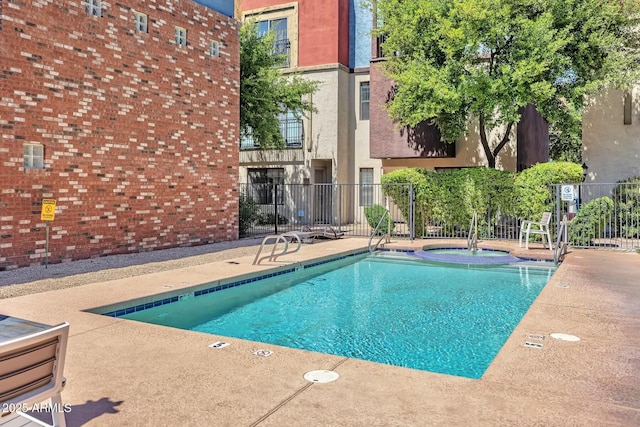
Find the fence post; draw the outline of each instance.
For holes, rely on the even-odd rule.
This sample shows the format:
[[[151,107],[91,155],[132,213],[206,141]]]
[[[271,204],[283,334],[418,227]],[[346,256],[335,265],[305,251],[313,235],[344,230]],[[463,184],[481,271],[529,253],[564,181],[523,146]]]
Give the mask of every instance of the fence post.
[[[413,183],[409,183],[409,236],[412,242],[415,238],[415,196],[413,187]]]
[[[561,220],[561,199],[560,195],[561,185],[559,184],[554,184],[555,186],[556,192],[555,198],[556,196],[556,231],[558,230],[559,224]],[[551,247],[551,242],[550,245]]]
[[[342,203],[342,185],[340,184],[336,184],[338,191],[337,190],[338,196],[337,211],[338,219],[337,217],[338,232],[342,231],[341,230],[341,217],[342,211],[341,213]]]
[[[274,234],[278,234],[278,211],[277,190],[278,184],[274,183],[273,191],[274,209]]]

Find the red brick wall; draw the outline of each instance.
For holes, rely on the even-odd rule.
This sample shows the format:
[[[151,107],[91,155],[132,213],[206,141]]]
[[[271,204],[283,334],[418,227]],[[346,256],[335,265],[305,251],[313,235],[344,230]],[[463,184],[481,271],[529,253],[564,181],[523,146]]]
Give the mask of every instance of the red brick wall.
[[[238,190],[239,52],[237,22],[194,2],[128,0],[107,3],[101,18],[87,15],[81,0],[1,0],[3,13],[0,32],[0,269],[43,263],[45,255],[45,223],[39,219],[42,198],[57,199],[56,219],[51,223],[50,262],[237,239]],[[23,143],[44,144],[45,169],[23,168]],[[148,33],[134,31],[134,10],[148,15]],[[175,45],[175,25],[187,28],[187,47]],[[220,41],[221,56],[216,58],[208,55],[209,40]]]

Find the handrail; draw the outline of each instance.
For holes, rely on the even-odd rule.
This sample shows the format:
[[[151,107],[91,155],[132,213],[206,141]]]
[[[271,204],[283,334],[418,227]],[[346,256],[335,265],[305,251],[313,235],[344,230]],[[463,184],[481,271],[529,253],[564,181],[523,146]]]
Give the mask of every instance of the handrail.
[[[477,251],[478,247],[477,245],[478,241],[477,236],[477,212],[478,211],[474,210],[470,225],[467,242],[468,250],[472,250]]]
[[[563,215],[563,217],[558,228],[558,234],[555,248],[554,249],[554,263],[556,266],[558,265],[560,256],[566,254],[566,249],[568,245],[568,229],[567,225],[568,221],[567,215]],[[562,240],[562,245],[560,244]]]
[[[382,239],[387,238],[389,237],[389,233],[386,233],[381,236],[376,244],[372,248],[371,242],[372,244],[373,237],[377,234],[378,230],[386,216],[389,215],[389,209],[387,208],[378,223],[374,230],[373,230],[368,242],[368,248],[370,252],[374,252],[378,247],[382,240]]]
[[[262,260],[267,259],[271,261],[275,261],[278,257],[287,254],[294,253],[300,250],[301,246],[301,241],[300,236],[294,233],[283,233],[278,235],[269,235],[264,238],[260,247],[253,261],[253,265],[259,265]],[[260,258],[259,257],[265,244],[271,239],[275,239],[272,250],[270,255],[266,255]],[[289,243],[286,237],[291,237],[292,239],[296,239],[298,245],[296,249],[290,252],[288,251]],[[280,242],[284,243],[284,249],[279,253],[275,253],[277,247]]]

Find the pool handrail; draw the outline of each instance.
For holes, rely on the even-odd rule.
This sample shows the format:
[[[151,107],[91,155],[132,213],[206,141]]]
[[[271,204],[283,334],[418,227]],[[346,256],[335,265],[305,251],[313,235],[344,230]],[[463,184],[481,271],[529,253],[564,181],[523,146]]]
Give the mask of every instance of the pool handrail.
[[[476,251],[478,250],[477,225],[477,212],[478,211],[474,210],[470,225],[467,242],[468,250],[471,251],[471,250]]]
[[[378,230],[383,222],[386,216],[390,214],[388,207],[383,214],[374,230],[372,232],[368,242],[368,246],[369,252],[375,252],[383,239],[385,238],[389,239],[390,235],[388,232],[383,234],[378,240],[376,244],[372,247],[372,242],[373,238],[378,232]]]
[[[265,259],[269,259],[269,261],[275,261],[279,257],[283,255],[288,254],[294,253],[300,250],[302,242],[301,241],[300,236],[294,233],[283,233],[278,235],[269,235],[264,238],[258,251],[253,261],[253,265],[259,265],[261,261]],[[266,255],[260,258],[260,255],[265,244],[272,239],[274,239],[272,250],[270,255]],[[297,248],[291,252],[288,250],[289,246],[289,241],[287,238],[288,236],[297,241]],[[284,249],[279,253],[275,253],[277,247],[280,242],[284,243]]]
[[[554,264],[557,266],[560,260],[560,256],[566,254],[566,250],[569,244],[568,239],[568,219],[566,214],[565,214],[559,224],[558,228],[558,232],[555,249],[554,250]]]

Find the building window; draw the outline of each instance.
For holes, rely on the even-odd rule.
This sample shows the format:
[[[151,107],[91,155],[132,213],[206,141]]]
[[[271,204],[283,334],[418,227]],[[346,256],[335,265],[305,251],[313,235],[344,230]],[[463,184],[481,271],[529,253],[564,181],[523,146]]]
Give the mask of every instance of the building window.
[[[286,148],[301,148],[303,143],[304,133],[302,119],[297,117],[293,112],[289,111],[279,115],[280,126],[280,130],[284,140]]]
[[[302,148],[304,139],[304,133],[303,120],[290,110],[288,112],[279,114],[280,131],[284,141],[285,148]],[[249,135],[241,138],[240,150],[260,149],[259,143],[253,139],[253,135]]]
[[[142,13],[136,12],[134,12],[134,18],[135,16],[134,25],[135,30],[146,33],[148,30],[147,25],[148,19],[147,15]]]
[[[24,168],[27,169],[44,169],[44,147],[39,144],[25,144],[23,148]]]
[[[360,120],[369,120],[370,91],[370,82],[362,82],[360,85]]]
[[[210,56],[213,57],[219,57],[220,55],[220,46],[218,41],[210,41],[209,52]]]
[[[281,67],[286,68],[290,66],[290,51],[291,45],[288,36],[288,23],[287,18],[277,18],[279,19],[265,20],[255,22],[259,36],[264,36],[271,30],[274,34],[274,39],[272,51],[273,55],[281,56],[282,60]]]
[[[374,172],[373,168],[360,168],[360,206],[368,206],[373,205],[374,199]]]
[[[101,0],[84,0],[85,10],[86,13],[90,15],[102,17],[102,9]]]
[[[187,44],[187,31],[185,28],[179,27],[175,27],[175,41],[177,45],[186,46]]]
[[[250,189],[249,193],[255,202],[259,204],[270,205],[274,204],[274,196],[277,192],[277,204],[283,204],[284,198],[284,190],[283,186],[284,182],[284,168],[266,168],[264,169],[248,169],[248,180],[250,185]]]

